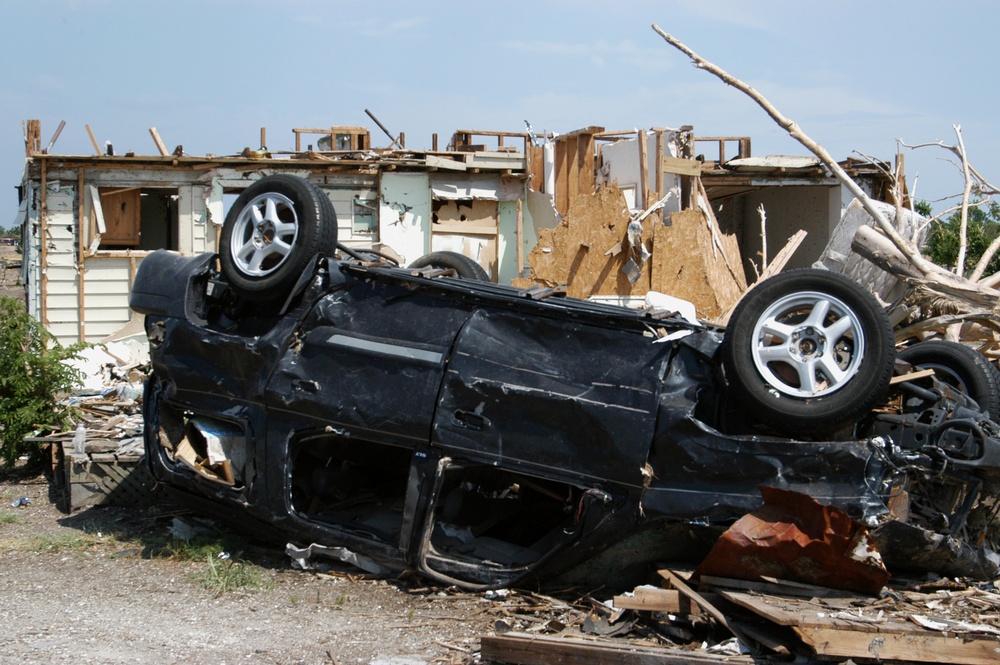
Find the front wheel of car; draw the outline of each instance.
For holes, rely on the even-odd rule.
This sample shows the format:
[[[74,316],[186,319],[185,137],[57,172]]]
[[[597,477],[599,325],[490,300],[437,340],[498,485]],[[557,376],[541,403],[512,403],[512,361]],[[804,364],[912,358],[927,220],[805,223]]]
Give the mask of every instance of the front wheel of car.
[[[333,251],[337,241],[337,220],[331,201],[322,190],[303,178],[284,174],[263,177],[245,189],[235,201],[225,220],[220,240],[220,264],[224,275],[236,291],[261,303],[280,301],[285,298],[316,254]]]
[[[731,317],[722,349],[726,377],[746,414],[794,437],[817,438],[857,421],[885,396],[892,373],[895,353],[891,328],[886,315],[875,299],[858,284],[839,274],[821,270],[806,269],[784,272],[759,284],[746,294]]]

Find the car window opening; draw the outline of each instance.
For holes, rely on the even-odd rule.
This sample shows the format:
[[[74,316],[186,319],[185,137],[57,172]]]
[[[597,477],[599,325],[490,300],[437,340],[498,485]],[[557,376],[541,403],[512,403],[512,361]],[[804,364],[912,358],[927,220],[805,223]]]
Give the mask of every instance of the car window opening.
[[[399,543],[412,450],[394,446],[327,435],[306,437],[292,443],[289,456],[291,463],[291,509],[304,519],[362,532],[386,543]]]
[[[491,562],[506,567],[525,566],[536,562],[557,545],[567,541],[575,532],[575,521],[581,494],[579,490],[566,484],[528,477],[520,474],[499,471],[492,467],[453,467],[448,469],[434,508],[431,547],[438,556],[475,561]]]
[[[234,423],[180,411],[165,404],[160,414],[159,440],[170,461],[185,466],[204,479],[236,489],[242,489],[246,483],[247,471],[246,437],[242,427]]]

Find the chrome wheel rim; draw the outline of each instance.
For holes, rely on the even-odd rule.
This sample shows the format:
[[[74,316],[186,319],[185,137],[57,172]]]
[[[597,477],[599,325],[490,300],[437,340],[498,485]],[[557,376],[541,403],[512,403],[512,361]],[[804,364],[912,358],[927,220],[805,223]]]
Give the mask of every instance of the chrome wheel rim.
[[[857,316],[844,302],[827,294],[816,292],[799,292],[778,299],[759,317],[754,329],[752,356],[757,369],[771,387],[781,393],[799,398],[820,397],[840,390],[859,372],[865,349],[865,336]]]
[[[272,191],[260,195],[251,200],[238,215],[231,238],[230,249],[235,265],[240,272],[250,277],[265,277],[271,274],[285,262],[293,249],[298,235],[299,223],[293,200],[283,195]]]

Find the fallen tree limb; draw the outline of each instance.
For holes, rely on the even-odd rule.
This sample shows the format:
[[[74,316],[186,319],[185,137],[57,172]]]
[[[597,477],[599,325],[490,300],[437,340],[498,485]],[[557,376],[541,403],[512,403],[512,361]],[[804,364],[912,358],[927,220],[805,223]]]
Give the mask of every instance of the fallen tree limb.
[[[880,227],[912,264],[924,275],[931,271],[934,264],[920,255],[918,250],[909,242],[900,236],[863,190],[843,169],[825,148],[806,135],[796,123],[782,114],[771,102],[749,85],[693,52],[689,47],[653,24],[653,29],[669,44],[688,56],[698,68],[704,69],[747,95],[766,111],[770,117],[794,138],[818,157],[833,174],[859,201]]]
[[[886,237],[868,226],[860,226],[855,234],[851,246],[854,251],[884,270],[898,277],[920,278],[922,275]]]

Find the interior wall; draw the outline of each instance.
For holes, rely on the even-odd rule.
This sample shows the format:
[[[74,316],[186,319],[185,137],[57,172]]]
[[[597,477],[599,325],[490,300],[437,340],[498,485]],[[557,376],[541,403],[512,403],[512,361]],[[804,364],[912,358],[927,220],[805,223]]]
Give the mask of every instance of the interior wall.
[[[788,263],[786,269],[809,267],[818,259],[829,240],[831,232],[841,217],[840,186],[823,186],[795,185],[780,187],[767,187],[729,198],[713,201],[713,207],[723,230],[738,233],[748,281],[752,282],[757,277],[750,260],[760,269],[761,263],[761,225],[758,207],[763,204],[766,218],[766,228],[769,260],[782,248],[790,237],[800,229],[804,229],[809,233]]]

